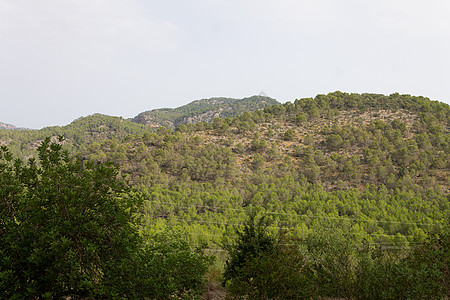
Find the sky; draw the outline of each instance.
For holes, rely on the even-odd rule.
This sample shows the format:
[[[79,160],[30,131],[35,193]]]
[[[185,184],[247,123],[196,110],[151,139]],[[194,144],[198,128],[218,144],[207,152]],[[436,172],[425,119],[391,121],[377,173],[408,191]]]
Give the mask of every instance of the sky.
[[[65,125],[82,116],[100,113],[128,118],[155,108],[177,107],[198,99],[217,97],[243,98],[263,92],[281,102],[324,94],[338,90],[351,93],[410,94],[450,103],[450,0],[173,0],[0,0],[0,121],[20,127],[40,129],[46,126]]]

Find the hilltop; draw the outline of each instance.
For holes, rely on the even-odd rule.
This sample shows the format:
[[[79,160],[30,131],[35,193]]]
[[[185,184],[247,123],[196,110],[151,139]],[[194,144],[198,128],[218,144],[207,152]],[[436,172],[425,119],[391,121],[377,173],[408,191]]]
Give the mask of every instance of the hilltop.
[[[163,126],[172,129],[174,129],[182,124],[204,122],[211,122],[216,118],[236,117],[246,111],[250,112],[274,105],[279,105],[280,103],[274,99],[266,96],[254,96],[242,99],[224,98],[214,98],[198,100],[192,102],[186,105],[176,108],[168,108],[156,109],[141,113],[131,120],[136,123],[143,124],[150,127],[159,127]]]
[[[139,134],[150,131],[151,129],[142,125],[134,123],[121,117],[115,117],[99,114],[95,114],[90,116],[78,118],[68,125],[64,126],[56,126],[48,127],[38,130],[25,129],[21,130],[0,130],[0,145],[6,145],[15,156],[21,159],[28,158],[35,155],[36,147],[47,137],[51,137],[54,139],[61,135],[65,136],[65,146],[71,153],[75,153],[85,148],[93,142],[98,141],[115,139],[116,140],[122,139],[129,134]]]
[[[139,183],[148,174],[139,172],[142,166],[142,157],[149,164],[160,163],[158,170],[167,175],[171,182],[189,179],[195,182],[222,180],[235,184],[244,177],[267,172],[271,174],[286,164],[295,171],[295,177],[313,183],[319,183],[327,190],[354,188],[363,189],[365,185],[371,184],[402,188],[406,186],[417,189],[433,187],[448,192],[449,164],[449,106],[443,103],[433,102],[425,98],[394,94],[389,96],[370,94],[349,94],[338,92],[300,100],[282,105],[277,105],[250,113],[246,112],[237,117],[224,119],[218,118],[209,123],[185,124],[179,125],[176,132],[160,130],[156,133],[139,136],[128,136],[126,141],[121,142],[121,157],[125,158],[126,165],[134,170],[131,174],[134,182]],[[111,145],[107,142],[94,147],[100,151],[105,161],[118,154],[111,154]],[[200,155],[201,162],[192,163],[192,156]],[[164,159],[165,149],[170,149],[170,155]],[[95,150],[84,155],[98,155]],[[203,164],[207,164],[207,169],[198,170]],[[215,151],[221,154],[214,158]],[[148,165],[144,170],[150,169]]]
[[[66,146],[72,152],[76,152],[86,148],[94,141],[111,140],[122,140],[126,135],[154,131],[160,127],[173,128],[181,124],[204,122],[209,122],[218,117],[230,117],[237,116],[246,111],[253,111],[274,105],[279,104],[276,100],[265,96],[253,96],[248,98],[239,99],[225,98],[216,98],[197,100],[178,108],[170,109],[158,109],[142,113],[132,119],[127,119],[100,114],[96,114],[85,117],[81,117],[66,126],[56,126],[48,127],[38,130],[24,129],[20,131],[12,131],[0,130],[0,145],[8,145],[11,151],[20,158],[30,157],[37,146],[47,136],[55,138],[59,135],[64,135],[66,139]],[[0,129],[18,129],[14,126],[0,123]]]
[[[4,123],[2,122],[0,122],[0,129],[17,129],[17,127],[13,125]]]

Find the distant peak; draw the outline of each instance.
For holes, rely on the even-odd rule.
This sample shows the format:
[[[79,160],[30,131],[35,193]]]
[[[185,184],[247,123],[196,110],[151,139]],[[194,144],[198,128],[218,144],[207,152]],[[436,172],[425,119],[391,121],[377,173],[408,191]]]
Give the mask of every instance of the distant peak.
[[[156,127],[165,126],[173,129],[182,124],[204,122],[211,122],[216,118],[221,118],[234,117],[239,115],[246,111],[250,112],[270,106],[279,104],[277,101],[266,96],[251,96],[251,97],[240,99],[220,97],[216,97],[207,99],[195,100],[190,103],[177,108],[169,109],[157,109],[141,113],[132,120],[133,122],[149,126]]]
[[[263,91],[262,90],[259,94],[259,96],[268,97],[268,95]]]
[[[17,129],[17,127],[13,125],[4,123],[2,122],[0,122],[0,129]]]

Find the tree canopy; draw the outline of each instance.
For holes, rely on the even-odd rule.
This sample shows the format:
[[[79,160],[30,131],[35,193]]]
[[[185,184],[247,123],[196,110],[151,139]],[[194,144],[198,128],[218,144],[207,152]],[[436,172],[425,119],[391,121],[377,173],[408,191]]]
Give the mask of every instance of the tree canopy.
[[[38,148],[40,161],[31,160],[25,166],[18,160],[14,161],[6,147],[1,147],[0,166],[0,297],[5,298],[110,298],[163,298],[170,295],[196,293],[202,285],[207,259],[199,253],[192,253],[187,244],[178,242],[179,237],[160,239],[157,246],[152,242],[157,236],[145,239],[139,232],[140,219],[138,211],[141,201],[140,197],[131,191],[124,180],[118,174],[118,170],[110,163],[95,164],[80,158],[72,158],[62,148],[61,141],[52,143],[48,137]],[[184,264],[184,272],[174,273],[171,278],[161,277],[160,272],[166,272],[171,266],[163,265],[163,270],[159,269],[161,262],[175,259]]]

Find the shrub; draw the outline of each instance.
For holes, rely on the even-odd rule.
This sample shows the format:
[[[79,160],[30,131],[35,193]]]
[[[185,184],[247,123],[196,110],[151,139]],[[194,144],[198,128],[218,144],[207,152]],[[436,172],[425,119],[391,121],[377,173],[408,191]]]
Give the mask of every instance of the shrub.
[[[292,129],[288,129],[283,135],[283,140],[287,141],[291,141],[294,140],[295,136],[295,131]]]

